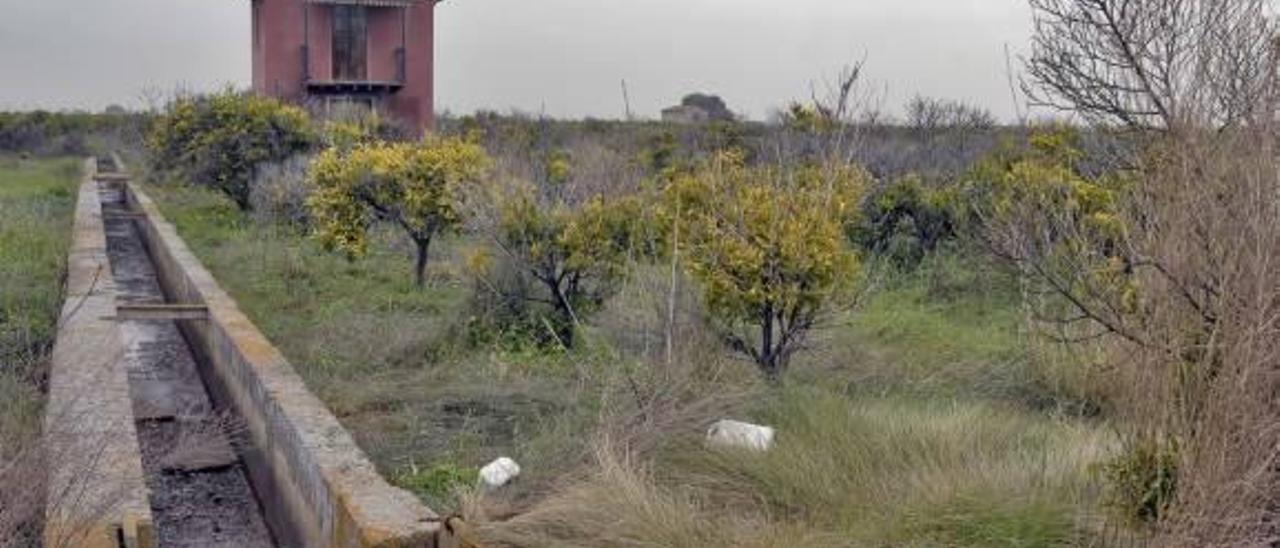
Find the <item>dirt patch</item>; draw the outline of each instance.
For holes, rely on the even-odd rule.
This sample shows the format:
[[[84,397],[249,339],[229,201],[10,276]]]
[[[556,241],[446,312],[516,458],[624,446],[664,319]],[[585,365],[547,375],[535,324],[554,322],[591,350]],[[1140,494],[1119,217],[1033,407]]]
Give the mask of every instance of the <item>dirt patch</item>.
[[[184,438],[189,438],[193,432],[183,430],[195,426],[185,421],[143,421],[138,426],[144,468],[147,475],[159,546],[190,547],[224,546],[228,547],[274,547],[242,464],[238,461],[228,467],[189,472],[165,470],[167,463]]]

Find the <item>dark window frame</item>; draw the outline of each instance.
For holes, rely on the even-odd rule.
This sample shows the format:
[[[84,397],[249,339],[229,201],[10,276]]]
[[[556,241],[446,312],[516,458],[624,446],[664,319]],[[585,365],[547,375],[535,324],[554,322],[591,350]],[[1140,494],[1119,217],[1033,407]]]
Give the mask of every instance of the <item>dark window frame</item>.
[[[332,13],[332,69],[333,79],[338,81],[355,80],[366,80],[368,76],[368,11],[365,6],[345,5],[334,5]]]

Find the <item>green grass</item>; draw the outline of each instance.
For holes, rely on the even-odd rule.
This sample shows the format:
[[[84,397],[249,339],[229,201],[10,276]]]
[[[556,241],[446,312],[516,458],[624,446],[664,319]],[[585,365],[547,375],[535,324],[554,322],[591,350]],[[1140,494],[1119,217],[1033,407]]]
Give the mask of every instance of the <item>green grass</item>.
[[[933,258],[917,271],[887,276],[861,308],[847,313],[814,337],[815,349],[799,358],[785,386],[762,389],[747,382],[754,367],[715,347],[714,339],[693,339],[685,359],[700,367],[715,363],[732,370],[691,400],[741,389],[759,391],[747,402],[713,410],[774,425],[780,431],[776,450],[759,455],[710,450],[696,442],[703,415],[690,422],[623,422],[635,430],[671,428],[670,440],[636,461],[598,450],[596,428],[624,414],[617,403],[644,396],[642,361],[611,340],[634,340],[638,326],[654,327],[642,317],[666,296],[641,287],[620,300],[621,316],[601,315],[584,348],[564,353],[500,344],[476,347],[465,343],[470,285],[460,265],[469,240],[451,237],[434,249],[427,290],[412,286],[410,249],[395,231],[381,232],[370,256],[354,262],[323,250],[295,230],[252,221],[222,197],[208,191],[164,185],[148,189],[200,258],[282,351],[392,481],[416,492],[440,511],[458,503],[448,494],[488,460],[506,454],[520,461],[528,474],[505,495],[490,498],[480,506],[511,504],[520,509],[516,519],[492,523],[472,515],[488,536],[527,545],[578,546],[643,544],[677,546],[779,545],[1054,546],[1076,543],[1092,526],[1093,477],[1087,471],[1112,446],[1106,425],[1050,411],[1042,402],[1067,398],[1027,349],[1013,280],[983,262],[951,255]]]
[[[366,374],[404,366],[417,367],[434,353],[446,327],[431,319],[452,317],[461,304],[464,291],[445,267],[431,270],[435,283],[423,291],[413,287],[409,260],[394,247],[396,233],[382,233],[374,252],[357,262],[327,251],[288,227],[254,223],[219,195],[195,189],[160,187],[151,190],[159,200],[167,217],[178,226],[180,234],[256,322],[291,359],[305,376],[367,381]],[[442,245],[436,251],[449,253]],[[441,260],[437,267],[449,266]]]
[[[43,398],[41,382],[47,368],[47,358],[56,334],[56,322],[62,302],[66,258],[69,245],[80,162],[73,159],[47,160],[21,160],[0,155],[0,236],[0,403],[0,458],[6,457],[4,450],[22,446],[22,441],[38,433]]]
[[[1009,373],[1026,361],[1016,295],[1011,293],[1012,280],[997,269],[978,260],[947,255],[930,258],[916,270],[904,272],[890,270],[877,276],[881,279],[859,307],[840,316],[835,323],[844,326],[831,332],[828,346],[837,350],[818,354],[817,359],[838,363],[856,389],[873,391],[900,390],[931,394],[992,393],[993,383],[1004,384]]]
[[[469,488],[476,483],[479,471],[475,468],[465,468],[449,463],[439,463],[429,467],[421,468],[414,463],[391,479],[394,483],[418,495],[429,503],[448,504],[448,500],[458,488]]]
[[[835,326],[821,334],[818,350],[799,358],[795,377],[848,393],[875,396],[892,394],[921,398],[964,398],[1000,401],[1070,415],[1097,415],[1104,405],[1092,371],[1081,348],[1067,354],[1049,344],[1031,344],[1039,339],[1027,331],[1015,277],[983,258],[978,251],[952,252],[927,258],[919,268],[906,272],[891,270],[879,274],[879,282],[858,308],[840,314],[834,321]]]

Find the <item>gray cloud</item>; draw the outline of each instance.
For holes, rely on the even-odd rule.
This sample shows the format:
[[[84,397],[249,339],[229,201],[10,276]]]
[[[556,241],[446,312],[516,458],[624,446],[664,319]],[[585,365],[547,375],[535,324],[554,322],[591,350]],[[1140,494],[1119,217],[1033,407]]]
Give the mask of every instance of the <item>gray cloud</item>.
[[[1009,117],[1015,111],[1006,81],[1004,46],[1023,51],[1028,40],[1030,20],[1024,0],[448,0],[437,8],[437,108],[459,112],[511,108],[560,116],[622,116],[621,80],[627,80],[635,113],[649,117],[687,92],[701,90],[719,93],[736,109],[758,119],[791,99],[807,96],[813,83],[834,74],[849,61],[866,58],[868,76],[883,92],[885,107],[894,110],[915,93],[965,99]],[[100,108],[111,103],[139,105],[145,89],[212,89],[226,84],[246,86],[249,77],[248,0],[0,0],[0,108]]]

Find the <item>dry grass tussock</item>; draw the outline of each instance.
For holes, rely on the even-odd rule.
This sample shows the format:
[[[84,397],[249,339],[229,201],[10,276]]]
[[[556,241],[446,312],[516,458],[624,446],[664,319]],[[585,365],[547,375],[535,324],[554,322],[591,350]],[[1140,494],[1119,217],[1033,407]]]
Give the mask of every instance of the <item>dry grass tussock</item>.
[[[44,490],[43,455],[36,437],[27,432],[16,432],[7,424],[0,428],[0,502],[0,546],[22,546],[35,545],[38,538],[44,510]]]
[[[1096,526],[1087,506],[1094,492],[1087,469],[1112,449],[1114,437],[1095,427],[1033,416],[976,403],[926,403],[910,400],[850,401],[844,397],[810,389],[789,389],[768,410],[769,423],[779,427],[778,445],[771,452],[761,453],[706,447],[695,436],[682,436],[649,459],[630,451],[604,433],[594,438],[590,463],[579,474],[557,486],[543,500],[507,521],[483,493],[468,494],[465,512],[484,536],[501,544],[516,546],[710,546],[1029,545],[1080,543]]]
[[[527,546],[658,546],[684,547],[705,546],[779,546],[793,544],[809,546],[834,545],[835,538],[814,533],[805,523],[778,524],[759,514],[723,515],[693,493],[659,484],[652,470],[619,454],[607,441],[595,448],[591,475],[553,495],[530,510],[507,522],[478,522],[478,531],[496,545]],[[484,519],[484,512],[473,501],[469,514],[472,520]]]
[[[1245,130],[1236,135],[1184,140],[1176,160],[1158,173],[1162,203],[1157,204],[1166,235],[1145,242],[1171,275],[1158,286],[1173,294],[1192,295],[1156,307],[1159,330],[1149,338],[1164,348],[1139,351],[1140,361],[1163,374],[1162,391],[1147,395],[1146,402],[1164,411],[1162,427],[1183,441],[1177,501],[1167,528],[1169,537],[1190,546],[1230,539],[1267,544],[1280,541],[1277,510],[1280,499],[1280,410],[1275,397],[1280,381],[1275,365],[1280,362],[1280,285],[1275,263],[1280,254],[1280,210],[1276,209],[1280,186],[1275,137],[1270,127]],[[1201,280],[1194,285],[1175,280]]]

